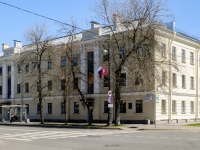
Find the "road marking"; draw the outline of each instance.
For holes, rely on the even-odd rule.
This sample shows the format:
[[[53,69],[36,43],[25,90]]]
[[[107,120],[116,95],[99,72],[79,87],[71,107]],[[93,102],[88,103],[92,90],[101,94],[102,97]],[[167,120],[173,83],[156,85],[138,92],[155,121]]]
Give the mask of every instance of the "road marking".
[[[173,138],[176,139],[183,139],[181,138]]]
[[[165,139],[169,137],[162,137],[160,138],[165,138]]]
[[[191,140],[197,140],[195,139],[188,139]]]

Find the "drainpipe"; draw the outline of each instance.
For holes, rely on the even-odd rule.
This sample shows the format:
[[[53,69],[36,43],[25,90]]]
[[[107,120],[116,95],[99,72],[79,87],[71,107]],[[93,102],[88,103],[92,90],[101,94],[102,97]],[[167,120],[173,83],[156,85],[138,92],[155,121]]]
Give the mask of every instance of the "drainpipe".
[[[169,51],[169,90],[168,105],[168,121],[169,123],[172,119],[172,64],[171,66],[172,58],[172,54],[171,50],[172,46],[172,42],[174,41],[176,34],[176,32],[173,32],[173,36],[172,39],[169,39],[168,47]]]
[[[199,69],[198,65],[199,67],[198,58],[200,47],[196,50],[196,59],[195,57],[196,61],[196,66],[195,64],[196,68],[196,72],[195,70],[196,74],[196,111],[194,112],[196,112],[195,116],[196,122],[199,118]]]

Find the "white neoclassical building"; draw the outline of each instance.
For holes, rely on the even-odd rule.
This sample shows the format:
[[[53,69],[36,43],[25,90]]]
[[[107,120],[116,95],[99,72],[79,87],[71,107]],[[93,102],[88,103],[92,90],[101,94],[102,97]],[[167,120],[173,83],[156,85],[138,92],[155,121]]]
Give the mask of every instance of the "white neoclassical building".
[[[144,123],[146,119],[150,119],[152,123],[155,119],[158,123],[165,122],[169,122],[194,121],[199,119],[199,89],[200,54],[200,41],[196,38],[178,30],[175,30],[175,25],[173,22],[170,27],[163,29],[162,33],[163,37],[161,41],[162,48],[159,50],[160,54],[154,59],[169,61],[168,65],[163,64],[163,69],[159,71],[162,79],[160,84],[155,79],[155,87],[153,87],[151,91],[146,92],[137,90],[128,90],[129,82],[126,82],[127,89],[122,93],[127,97],[124,97],[120,105],[120,118],[122,123]],[[92,28],[77,34],[76,36],[80,43],[81,59],[80,71],[85,74],[80,77],[85,79],[81,80],[79,84],[87,99],[92,103],[93,113],[93,118],[94,122],[106,122],[107,118],[107,95],[108,87],[104,86],[103,79],[99,79],[97,72],[98,67],[104,63],[103,58],[102,50],[98,45],[99,38],[103,35],[109,34],[109,28],[106,27],[102,28],[96,23],[92,21]],[[14,47],[10,47],[6,44],[2,44],[2,52],[0,56],[0,102],[1,106],[14,105],[19,105],[26,106],[27,116],[31,121],[38,121],[40,118],[38,111],[38,102],[33,100],[28,88],[29,88],[28,83],[21,87],[22,76],[16,72],[18,65],[15,61],[22,51],[24,47],[20,41],[14,41]],[[44,115],[45,121],[63,121],[65,109],[63,103],[62,90],[62,86],[58,86],[55,90],[57,95],[45,97],[43,104]],[[72,97],[67,104],[67,109],[69,121],[74,122],[88,122],[88,117],[87,110],[81,104],[80,97]],[[8,107],[6,107],[3,114],[0,108],[0,118],[3,120],[9,120],[13,110]],[[64,41],[66,37],[54,39],[53,44],[58,45]],[[124,79],[126,80],[129,73],[124,73]],[[48,62],[42,66],[44,67],[48,67]],[[178,70],[174,63],[175,63],[179,65]],[[62,60],[62,56],[58,56]],[[21,71],[26,71],[26,67],[25,69]],[[86,79],[89,83],[85,82]],[[112,114],[114,112],[112,108]]]

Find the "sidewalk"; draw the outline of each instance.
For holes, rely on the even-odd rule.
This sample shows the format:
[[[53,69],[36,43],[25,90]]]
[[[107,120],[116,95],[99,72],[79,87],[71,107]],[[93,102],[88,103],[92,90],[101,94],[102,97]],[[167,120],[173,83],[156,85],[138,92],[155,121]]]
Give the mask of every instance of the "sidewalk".
[[[183,126],[187,124],[200,123],[200,122],[179,123],[173,123],[161,124],[157,124],[156,126],[153,124],[123,124],[122,126],[116,127],[110,126],[112,127],[107,127],[105,123],[93,123],[93,126],[87,126],[87,123],[70,123],[67,125],[62,124],[64,123],[53,123],[47,122],[43,125],[40,124],[40,122],[31,122],[27,123],[23,122],[12,122],[14,123],[6,122],[0,122],[0,125],[11,126],[23,126],[38,127],[57,128],[71,128],[90,129],[103,129],[122,130],[134,130],[138,131],[145,130],[200,130],[200,125],[199,127],[191,126]]]

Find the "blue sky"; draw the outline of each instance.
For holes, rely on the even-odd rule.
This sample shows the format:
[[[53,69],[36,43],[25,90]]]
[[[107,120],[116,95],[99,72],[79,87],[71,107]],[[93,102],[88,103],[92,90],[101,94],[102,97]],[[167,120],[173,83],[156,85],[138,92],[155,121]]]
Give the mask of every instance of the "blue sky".
[[[93,15],[88,6],[95,0],[34,0],[0,0],[0,2],[4,2],[14,6],[19,7],[50,18],[64,22],[69,21],[72,15],[77,20],[78,26],[85,29],[90,28],[89,21],[93,20],[92,17]],[[24,34],[26,29],[31,26],[38,22],[38,23],[45,22],[53,35],[60,28],[56,23],[40,17],[30,14],[8,6],[0,3],[0,16],[1,20],[0,37],[0,44],[4,43],[9,44],[11,48],[14,44],[13,40],[18,40],[23,42],[21,43],[25,43]],[[174,16],[174,20],[176,23],[176,27],[190,34],[200,37],[200,21],[199,17],[200,13],[200,9],[198,8],[200,5],[200,0],[168,0],[167,4]]]

